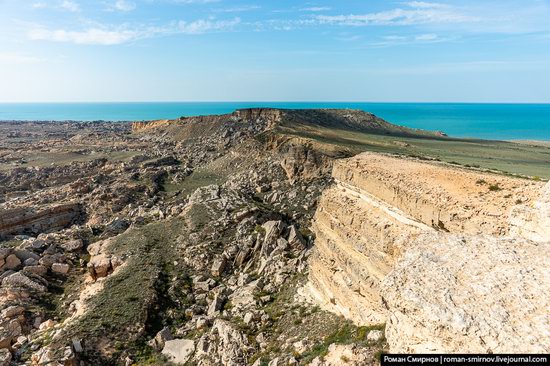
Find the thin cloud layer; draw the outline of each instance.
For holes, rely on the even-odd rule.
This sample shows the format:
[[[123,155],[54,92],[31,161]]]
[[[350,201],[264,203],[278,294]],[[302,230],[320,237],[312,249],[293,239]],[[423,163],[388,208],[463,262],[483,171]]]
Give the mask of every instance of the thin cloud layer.
[[[99,17],[92,6],[76,0],[39,0],[29,5],[36,11],[61,10],[79,17],[78,21],[72,21],[49,23],[33,22],[40,25],[25,31],[29,39],[36,41],[49,41],[79,44],[113,45],[133,42],[142,39],[177,34],[195,35],[211,32],[222,32],[238,30],[242,32],[263,32],[305,30],[339,33],[335,26],[356,33],[343,37],[333,34],[332,39],[340,39],[346,42],[355,41],[370,45],[376,44],[399,45],[399,41],[390,39],[394,34],[392,27],[407,28],[407,39],[414,42],[438,43],[456,39],[467,34],[527,34],[537,32],[542,33],[550,31],[550,24],[546,21],[550,15],[550,4],[545,0],[529,0],[519,7],[513,2],[483,2],[462,3],[423,1],[407,1],[391,3],[387,7],[373,6],[351,7],[336,3],[308,3],[281,7],[277,4],[264,4],[262,0],[234,5],[225,0],[105,0],[100,10],[118,14],[118,18],[99,22],[93,20]],[[170,19],[152,17],[147,20],[148,11],[155,12],[164,7],[164,16],[169,15]],[[215,16],[226,13],[241,13],[239,18],[219,19]],[[376,27],[386,34],[368,35],[368,27]],[[428,40],[426,34],[437,35]],[[130,18],[136,13],[141,14],[135,19]],[[365,11],[374,7],[377,11]],[[87,28],[81,24],[91,24]],[[219,4],[214,7],[207,4]]]
[[[82,31],[52,30],[36,28],[30,31],[29,34],[29,39],[34,40],[40,40],[56,42],[67,42],[77,44],[104,45],[115,45],[125,43],[140,38],[138,37],[139,33],[129,30],[108,30],[93,28]]]
[[[128,12],[133,10],[138,6],[134,2],[126,0],[117,0],[111,7],[110,9],[124,12]]]
[[[77,3],[73,1],[69,0],[63,0],[60,5],[60,7],[68,11],[73,12],[79,12],[80,10],[80,5]]]
[[[141,39],[150,38],[158,36],[179,34],[192,35],[196,35],[211,32],[229,31],[241,22],[240,17],[228,20],[223,20],[201,19],[189,22],[182,21],[162,27],[155,27],[151,26],[147,27],[130,28],[126,26],[116,28],[104,26],[75,31],[60,29],[53,30],[38,26],[28,32],[28,38],[35,41],[45,41],[71,43],[82,45],[117,45],[135,41]]]
[[[350,26],[389,25],[409,25],[430,24],[476,22],[483,18],[466,14],[458,10],[442,4],[413,1],[405,4],[410,8],[398,8],[390,10],[372,13],[343,15],[318,15],[313,18],[322,24],[328,24]]]

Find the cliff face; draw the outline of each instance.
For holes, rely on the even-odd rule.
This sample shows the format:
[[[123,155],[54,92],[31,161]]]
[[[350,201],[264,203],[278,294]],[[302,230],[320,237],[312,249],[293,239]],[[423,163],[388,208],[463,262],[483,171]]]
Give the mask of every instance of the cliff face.
[[[187,136],[199,137],[202,132],[217,130],[223,130],[224,126],[233,126],[241,124],[246,125],[245,127],[253,127],[258,126],[264,129],[269,129],[280,123],[282,115],[282,110],[272,109],[257,108],[255,109],[241,109],[229,114],[203,116],[185,117],[175,120],[161,120],[146,122],[134,122],[132,125],[132,132],[158,132],[167,129],[178,130],[179,133],[184,132]],[[186,134],[183,130],[188,130]]]
[[[508,215],[517,202],[532,203],[539,193],[540,183],[494,175],[484,174],[462,169],[454,169],[446,165],[434,163],[425,163],[409,159],[395,158],[366,153],[334,165],[333,176],[338,181],[363,190],[389,205],[400,210],[408,216],[427,225],[444,231],[476,234],[481,233],[497,235],[503,235],[509,232]]]
[[[323,193],[315,218],[316,247],[311,261],[309,291],[323,307],[338,313],[360,324],[387,323],[386,335],[392,351],[436,352],[469,351],[513,351],[519,342],[527,343],[532,351],[549,350],[550,340],[541,327],[548,324],[549,316],[543,311],[549,304],[547,300],[534,297],[535,291],[548,291],[550,284],[549,267],[542,262],[549,243],[536,245],[531,241],[511,235],[520,219],[510,220],[510,214],[519,210],[524,213],[522,221],[541,212],[541,204],[535,202],[543,185],[539,183],[458,169],[443,165],[368,153],[335,163],[333,174],[336,185]],[[522,322],[530,317],[536,325]],[[528,274],[521,269],[528,267],[532,269]],[[530,231],[541,232],[540,225]],[[514,207],[521,202],[524,208]]]
[[[534,241],[544,242],[550,240],[550,184],[547,184],[542,193],[541,197],[533,206],[527,205],[519,205],[515,207],[511,215],[510,225],[512,234],[518,235]]]
[[[550,289],[550,269],[546,259],[550,243],[537,243],[520,238],[501,238],[483,235],[452,235],[439,233],[421,235],[404,254],[382,284],[380,294],[388,308],[386,328],[386,336],[393,352],[487,352],[513,353],[519,351],[529,353],[547,353],[550,349],[550,336],[548,332],[550,324],[550,299],[546,295]]]
[[[62,205],[56,205],[48,208],[37,210],[30,208],[21,208],[5,210],[0,211],[0,238],[10,235],[25,234],[38,234],[44,232],[50,232],[63,229],[68,227],[75,223],[79,219],[82,214],[81,206],[78,204],[64,204]]]
[[[418,130],[392,124],[370,113],[359,110],[337,109],[284,109],[262,108],[251,108],[247,109],[241,109],[229,114],[189,117],[185,117],[175,120],[162,120],[146,122],[135,122],[132,126],[133,132],[156,132],[174,128],[179,129],[183,127],[194,132],[193,137],[202,130],[223,129],[223,126],[243,123],[247,128],[259,126],[264,130],[268,130],[277,126],[294,127],[300,126],[305,128],[312,127],[322,127],[384,135],[441,138],[442,134],[437,132]]]
[[[360,324],[376,324],[385,322],[385,309],[380,298],[380,283],[394,265],[395,260],[407,245],[409,240],[425,230],[430,230],[427,226],[409,219],[404,213],[391,207],[359,188],[340,181],[336,186],[323,193],[315,218],[313,229],[316,235],[316,244],[310,268],[310,277],[313,293],[324,306],[351,319]]]

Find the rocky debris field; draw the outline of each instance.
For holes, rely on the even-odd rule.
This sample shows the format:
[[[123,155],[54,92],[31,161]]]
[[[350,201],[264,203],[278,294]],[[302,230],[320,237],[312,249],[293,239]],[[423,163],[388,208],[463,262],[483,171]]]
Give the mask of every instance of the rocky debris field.
[[[402,153],[416,143],[444,144],[451,140],[439,133],[413,130],[391,124],[362,111],[247,109],[226,115],[194,117],[147,122],[0,122],[0,365],[71,366],[102,365],[271,365],[376,365],[383,350],[454,350],[458,342],[471,350],[517,349],[528,343],[535,350],[547,350],[547,340],[541,330],[548,323],[541,311],[548,302],[524,300],[536,290],[547,289],[545,262],[527,258],[545,251],[548,231],[548,193],[539,198],[543,183],[536,179],[516,179],[430,160],[373,154],[354,157],[360,133],[377,139],[360,148],[396,148]],[[473,297],[518,281],[523,285],[515,290],[508,288],[498,297],[482,296],[481,306],[456,310]],[[317,135],[321,128],[339,136],[340,140]],[[431,302],[427,292],[437,287],[437,301]],[[512,339],[530,331],[535,333],[524,340]],[[477,268],[491,268],[491,276],[485,276]],[[520,313],[528,322],[515,322]],[[455,258],[468,258],[466,265]]]
[[[315,239],[309,228],[321,192],[330,185],[333,156],[303,140],[287,137],[275,131],[282,114],[274,110],[243,110],[230,115],[143,123],[63,123],[37,122],[0,124],[0,164],[0,365],[305,365],[374,364],[385,346],[384,323],[362,327],[305,301],[298,291],[307,282],[308,262]]]

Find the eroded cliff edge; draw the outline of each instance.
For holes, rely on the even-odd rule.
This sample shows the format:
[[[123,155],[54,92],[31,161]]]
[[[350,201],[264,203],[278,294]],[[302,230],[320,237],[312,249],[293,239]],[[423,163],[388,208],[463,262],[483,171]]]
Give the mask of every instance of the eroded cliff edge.
[[[550,267],[544,257],[550,248],[548,205],[550,186],[543,189],[543,183],[461,169],[442,164],[367,153],[336,162],[333,170],[334,186],[324,192],[318,207],[313,226],[316,237],[316,246],[312,257],[307,292],[325,308],[340,314],[359,324],[386,323],[386,335],[392,352],[514,352],[520,349],[526,352],[546,352],[550,351],[549,314]]]

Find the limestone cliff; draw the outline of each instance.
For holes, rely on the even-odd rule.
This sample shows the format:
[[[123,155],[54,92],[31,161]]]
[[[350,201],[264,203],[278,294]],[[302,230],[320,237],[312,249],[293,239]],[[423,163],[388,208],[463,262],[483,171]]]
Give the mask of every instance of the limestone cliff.
[[[70,204],[56,205],[43,209],[36,210],[32,208],[22,208],[3,210],[0,211],[0,238],[10,235],[25,234],[38,234],[44,232],[49,232],[62,229],[70,226],[76,222],[82,214],[81,205],[69,203]]]
[[[386,336],[393,352],[443,352],[514,353],[519,351],[527,353],[546,353],[550,351],[550,314],[550,299],[547,295],[550,288],[550,268],[545,257],[550,249],[550,243],[537,243],[523,239],[511,238],[498,238],[493,236],[451,235],[440,233],[422,235],[400,260],[381,286],[381,295],[388,308],[388,318],[386,326]]]
[[[538,200],[531,206],[526,204],[520,205],[514,208],[510,218],[511,232],[516,235],[521,236],[534,241],[539,241],[546,242],[550,241],[550,184],[547,184],[539,200]]]
[[[548,299],[535,297],[536,292],[544,293],[550,289],[549,267],[542,259],[549,243],[539,245],[514,235],[520,220],[532,222],[528,217],[537,216],[544,223],[544,199],[536,201],[542,187],[542,183],[460,169],[441,164],[367,153],[335,163],[333,170],[335,185],[323,193],[315,218],[316,247],[310,263],[309,293],[324,307],[362,324],[387,323],[386,334],[392,351],[430,352],[487,351],[510,352],[523,343],[521,350],[541,351],[550,349],[550,339],[544,330],[549,324]],[[525,214],[520,219],[510,220],[511,213],[519,210]],[[545,229],[543,224],[529,230],[540,234]],[[516,208],[519,202],[524,209]]]

